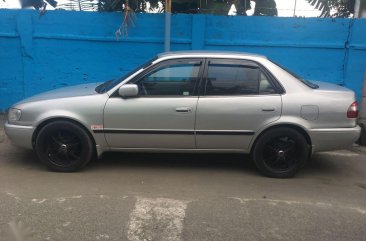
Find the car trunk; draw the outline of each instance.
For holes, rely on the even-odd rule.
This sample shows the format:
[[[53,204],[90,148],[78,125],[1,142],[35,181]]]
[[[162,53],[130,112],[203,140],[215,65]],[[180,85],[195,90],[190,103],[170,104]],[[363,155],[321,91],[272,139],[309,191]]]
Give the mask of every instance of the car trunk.
[[[347,117],[347,112],[352,104],[356,101],[355,97],[355,93],[351,90],[347,88],[335,84],[317,81],[313,81],[319,88],[312,90],[319,95],[319,101],[320,99],[319,108],[319,120],[324,121],[329,124],[329,128],[334,128],[332,127],[341,128],[352,127],[356,126],[357,118],[351,118]]]

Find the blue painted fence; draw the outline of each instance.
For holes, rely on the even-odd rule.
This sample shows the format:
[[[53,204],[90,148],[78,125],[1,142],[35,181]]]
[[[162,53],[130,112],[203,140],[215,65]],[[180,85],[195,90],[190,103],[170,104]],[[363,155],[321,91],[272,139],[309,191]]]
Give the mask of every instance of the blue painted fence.
[[[130,28],[128,37],[116,41],[115,32],[123,20],[121,13],[72,12],[62,11],[49,11],[43,16],[39,16],[38,12],[29,10],[0,10],[0,111],[3,111],[16,101],[43,91],[74,84],[92,82],[99,82],[120,76],[136,66],[164,49],[164,15],[156,14],[137,14],[136,27]],[[263,54],[289,68],[306,78],[331,82],[351,87],[360,98],[362,83],[366,69],[366,19],[333,19],[301,18],[247,17],[178,14],[172,16],[172,50],[184,50],[197,49],[242,51]]]

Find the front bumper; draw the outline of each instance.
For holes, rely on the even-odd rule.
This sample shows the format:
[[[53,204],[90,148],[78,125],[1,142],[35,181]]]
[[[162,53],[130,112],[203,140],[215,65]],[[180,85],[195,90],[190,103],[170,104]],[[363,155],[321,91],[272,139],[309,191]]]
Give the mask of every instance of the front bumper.
[[[32,149],[32,138],[35,128],[32,126],[27,126],[13,125],[6,122],[5,125],[5,132],[14,145],[30,149]]]
[[[347,148],[353,145],[357,141],[359,137],[361,132],[361,128],[357,125],[356,127],[350,128],[342,128],[320,129],[312,129],[308,131],[312,142],[312,151],[314,152],[323,151],[327,151]]]

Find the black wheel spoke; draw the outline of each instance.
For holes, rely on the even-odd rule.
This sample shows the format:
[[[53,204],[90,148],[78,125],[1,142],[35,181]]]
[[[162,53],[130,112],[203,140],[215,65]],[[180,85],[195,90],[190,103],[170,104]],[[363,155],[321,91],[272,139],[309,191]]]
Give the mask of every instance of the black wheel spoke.
[[[64,142],[68,144],[74,143],[78,143],[79,141],[78,137],[74,136],[70,137],[69,137],[65,139],[64,138]]]
[[[46,151],[48,153],[52,153],[56,151],[57,151],[58,147],[59,146],[49,145],[48,144]]]
[[[54,143],[60,145],[63,143],[57,138],[58,137],[53,136],[51,137]]]
[[[76,153],[72,150],[71,149],[68,153],[71,158],[74,159],[79,159],[79,155],[75,154]]]
[[[263,160],[266,162],[273,162],[277,161],[277,154],[273,154],[275,155],[270,156]]]
[[[288,152],[294,150],[296,146],[295,147],[295,142],[291,141],[290,141],[286,143],[286,146],[285,149],[286,147],[285,151]]]
[[[292,169],[296,163],[296,156],[294,155],[296,152],[296,142],[288,136],[279,136],[281,137],[276,137],[270,140],[266,145],[264,149],[263,156],[263,162],[270,168],[275,171],[286,171]]]
[[[47,154],[49,161],[55,165],[62,167],[67,167],[80,160],[81,150],[82,148],[81,141],[78,136],[69,131],[65,130],[58,130],[50,135],[45,150]]]
[[[80,145],[81,143],[78,141],[77,141],[73,143],[69,143],[68,145],[74,148]]]
[[[60,142],[64,142],[64,139],[62,134],[61,131],[58,131],[57,136],[60,141]]]
[[[268,145],[266,146],[267,150],[268,150],[272,152],[277,154],[278,150],[276,149],[271,145]]]

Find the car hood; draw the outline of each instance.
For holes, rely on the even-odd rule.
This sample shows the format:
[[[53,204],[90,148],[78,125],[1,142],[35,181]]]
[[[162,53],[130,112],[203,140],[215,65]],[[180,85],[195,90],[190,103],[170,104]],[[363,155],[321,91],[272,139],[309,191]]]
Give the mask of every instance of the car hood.
[[[46,100],[62,98],[74,97],[85,96],[89,95],[98,94],[95,90],[95,89],[100,83],[91,83],[89,84],[83,84],[74,86],[70,86],[56,89],[38,94],[31,97],[25,99],[17,103],[18,104],[26,103],[29,102]]]

